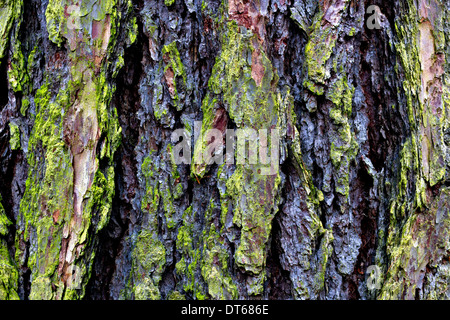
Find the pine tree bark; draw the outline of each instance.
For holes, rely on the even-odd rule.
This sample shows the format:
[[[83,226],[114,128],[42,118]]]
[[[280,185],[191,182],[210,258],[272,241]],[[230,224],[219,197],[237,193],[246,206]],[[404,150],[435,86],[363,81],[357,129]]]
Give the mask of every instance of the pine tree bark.
[[[360,0],[227,0],[103,0],[81,1],[55,0],[0,0],[0,299],[450,299],[449,66],[450,44],[449,1],[439,0],[364,1]],[[197,139],[198,122],[202,134],[214,128],[225,136],[226,129],[280,130],[280,160],[272,175],[261,174],[268,167],[261,164],[207,164],[197,160],[208,147],[208,140]],[[178,142],[171,138],[175,129],[185,129],[192,146],[191,164],[177,164],[173,158]]]

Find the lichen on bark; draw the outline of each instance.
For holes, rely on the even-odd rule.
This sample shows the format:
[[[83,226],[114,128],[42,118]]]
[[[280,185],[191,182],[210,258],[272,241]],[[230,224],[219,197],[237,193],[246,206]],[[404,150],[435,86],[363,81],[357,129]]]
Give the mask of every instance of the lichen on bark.
[[[100,0],[78,1],[58,0],[0,1],[0,286],[0,299],[421,299],[449,299],[449,188],[450,140],[449,115],[450,29],[447,17],[450,4],[443,0],[376,1],[377,28],[370,28],[366,1],[336,1],[306,0],[282,1]],[[179,141],[171,136],[175,129],[186,129],[183,137],[191,147],[191,163],[176,163]],[[382,270],[379,289],[368,286],[368,271],[374,264]],[[251,161],[262,152],[279,156],[270,164]],[[205,162],[213,151],[217,155],[224,151],[234,156],[217,162]],[[234,151],[225,146],[227,132],[237,132]],[[211,149],[216,138],[224,140],[223,148]],[[206,136],[213,128],[215,139]],[[261,149],[252,154],[250,145]]]

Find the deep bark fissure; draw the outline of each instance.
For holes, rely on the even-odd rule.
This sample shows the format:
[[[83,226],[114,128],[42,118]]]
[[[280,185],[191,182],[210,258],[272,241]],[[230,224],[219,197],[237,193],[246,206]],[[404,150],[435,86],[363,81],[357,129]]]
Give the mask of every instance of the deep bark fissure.
[[[7,66],[7,57],[2,58],[4,59],[0,59],[0,112],[1,112],[8,102],[8,87]]]
[[[146,42],[142,32],[142,23],[138,20],[139,32],[137,43],[125,50],[124,59],[124,68],[118,73],[116,89],[112,103],[117,109],[120,124],[123,129],[121,145],[114,157],[115,167],[115,194],[113,200],[112,212],[109,222],[99,234],[99,247],[94,261],[93,272],[88,285],[85,299],[111,299],[110,290],[111,280],[116,269],[116,261],[118,254],[123,248],[123,241],[130,229],[130,216],[135,216],[133,207],[129,201],[132,196],[138,192],[136,167],[137,169],[137,162],[135,158],[134,150],[139,138],[139,127],[136,113],[140,107],[138,90],[138,86],[142,73],[143,50],[140,46]],[[125,180],[131,185],[127,186]]]

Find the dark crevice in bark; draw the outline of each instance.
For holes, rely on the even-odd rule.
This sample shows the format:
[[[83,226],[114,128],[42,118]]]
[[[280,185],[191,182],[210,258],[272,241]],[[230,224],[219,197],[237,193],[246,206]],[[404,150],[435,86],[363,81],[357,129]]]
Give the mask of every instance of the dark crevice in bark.
[[[13,208],[14,205],[13,200],[17,197],[14,197],[12,193],[15,188],[11,185],[18,182],[14,178],[16,164],[22,163],[23,159],[23,152],[20,150],[16,151],[12,151],[11,157],[6,174],[0,177],[0,181],[4,180],[2,187],[2,204],[5,210],[6,214],[8,218],[12,223],[9,227],[9,232],[6,239],[8,245],[8,249],[13,260],[14,260],[15,248],[16,221]]]
[[[110,300],[109,288],[115,268],[117,254],[120,250],[121,242],[126,230],[126,226],[123,222],[120,215],[120,211],[125,205],[118,199],[121,192],[120,187],[123,174],[121,166],[117,165],[115,169],[115,178],[116,186],[115,191],[116,195],[113,200],[111,216],[108,224],[98,235],[98,247],[94,261],[91,277],[86,287],[85,300]],[[118,153],[114,158],[119,164],[121,156]]]
[[[267,288],[267,299],[274,300],[284,300],[292,298],[292,285],[289,277],[289,273],[283,269],[280,260],[280,254],[282,251],[280,235],[281,235],[279,222],[278,221],[279,212],[273,220],[272,227],[272,233],[269,250],[268,249],[267,266],[268,275]],[[280,212],[282,206],[280,204]]]
[[[361,246],[359,249],[359,254],[356,260],[353,273],[349,279],[349,299],[360,299],[361,297],[359,290],[357,288],[360,283],[365,280],[365,271],[369,266],[374,264],[377,226],[377,213],[375,209],[370,208],[370,191],[373,186],[373,178],[368,173],[366,169],[362,164],[358,171],[358,176],[353,189],[358,190],[358,192],[354,197],[360,197],[362,200],[356,209],[356,214],[360,220],[361,228],[361,232],[360,236],[361,240]]]
[[[361,198],[356,209],[356,214],[360,222],[360,233],[361,244],[352,274],[348,279],[348,295],[349,299],[356,300],[361,298],[361,294],[358,289],[359,283],[365,280],[365,271],[370,264],[371,266],[375,253],[375,244],[377,228],[377,213],[370,209],[370,191],[374,184],[373,177],[368,173],[368,169],[365,164],[361,161],[357,170],[357,179],[353,183],[352,190],[355,190],[353,194],[354,199]],[[372,93],[371,78],[371,73],[374,67],[369,64],[375,61],[366,61],[367,54],[369,49],[369,42],[373,44],[374,39],[365,41],[367,34],[363,32],[359,46],[362,58],[359,73],[361,84],[365,99],[365,103],[362,109],[365,111],[369,121],[368,129],[368,138],[369,148],[368,157],[374,167],[378,172],[385,166],[386,148],[385,144],[380,137],[380,120],[378,117],[378,109],[381,105],[377,95]]]
[[[139,123],[136,114],[140,106],[138,89],[140,79],[142,75],[142,66],[141,62],[143,57],[142,44],[147,40],[143,38],[142,25],[138,20],[139,30],[138,41],[125,51],[124,57],[125,67],[118,73],[116,91],[113,97],[112,104],[117,110],[122,131],[122,142],[114,157],[115,167],[115,194],[113,199],[111,216],[109,222],[99,234],[98,249],[94,261],[92,274],[86,289],[85,299],[101,300],[110,299],[110,286],[117,262],[118,254],[122,249],[124,237],[129,229],[130,217],[134,210],[130,201],[138,191],[137,178],[137,165],[134,149],[138,142],[139,136]]]
[[[36,0],[24,0],[23,6],[23,10],[24,18],[21,24],[19,32],[19,37],[23,45],[30,51],[33,49],[34,44],[38,38],[42,37],[40,21],[39,22],[38,14],[39,6],[44,5],[36,2]],[[34,32],[30,32],[31,29]],[[30,54],[27,51],[26,54]],[[28,55],[25,56],[28,57]]]
[[[395,56],[386,40],[387,33],[376,30],[368,30],[366,25],[360,39],[359,47],[361,60],[359,74],[359,80],[363,91],[365,102],[363,109],[366,113],[369,121],[368,128],[368,142],[369,147],[368,157],[378,173],[390,171],[389,161],[399,161],[391,157],[396,153],[404,138],[405,134],[409,129],[405,126],[399,111],[401,107],[396,96],[395,88],[388,84],[394,68]],[[379,202],[379,198],[371,198],[371,190],[374,186],[374,177],[370,175],[365,163],[361,162],[357,172],[357,179],[353,184],[352,190],[357,190],[354,196],[364,200],[359,203],[356,212],[359,217],[361,226],[361,245],[354,269],[348,283],[349,299],[361,299],[360,291],[355,289],[365,280],[365,272],[370,265],[374,265],[377,243],[384,240],[378,238],[379,213],[383,206],[387,206],[389,204]],[[393,17],[392,6],[382,3],[376,3],[386,16],[389,23],[393,26]],[[377,84],[372,82],[374,75],[384,74],[384,77],[376,77],[381,82]]]
[[[379,0],[366,0],[365,2],[365,6],[363,7],[367,8],[371,5],[377,5],[380,9],[380,11],[384,14],[388,21],[391,26],[394,26],[396,17],[394,11],[395,7],[391,1]],[[365,19],[366,22],[369,16],[366,12]]]
[[[159,287],[159,288],[161,295],[161,299],[167,299],[168,295],[175,289],[177,282],[177,278],[175,274],[175,269],[176,253],[175,255],[176,250],[172,250],[173,258],[174,263],[171,264],[166,267],[162,275],[161,281]]]
[[[357,281],[355,281],[354,277],[349,277],[349,279],[346,279],[347,283],[348,283],[347,287],[348,295],[348,300],[358,300],[361,298],[357,285],[358,284]]]
[[[360,45],[361,67],[359,76],[364,93],[369,119],[369,138],[370,148],[369,157],[377,171],[379,171],[386,166],[386,160],[392,146],[400,145],[402,137],[407,130],[401,116],[397,110],[401,107],[399,102],[397,102],[396,89],[390,86],[384,77],[376,77],[380,82],[380,87],[376,87],[372,82],[372,76],[379,75],[392,76],[395,64],[395,52],[391,51],[385,31],[381,32],[378,29],[370,30],[365,26]],[[381,10],[386,17],[392,29],[394,29],[394,21],[393,6],[383,2],[373,3],[380,6]],[[395,111],[391,107],[395,103]]]
[[[16,228],[16,220],[14,212],[14,202],[21,198],[23,194],[23,192],[18,185],[12,186],[19,183],[15,176],[16,167],[21,165],[24,161],[23,150],[11,150],[9,141],[10,137],[9,130],[9,125],[6,125],[4,130],[0,133],[0,176],[1,186],[0,191],[2,199],[2,204],[7,217],[12,223],[8,228],[8,234],[4,237],[7,246],[11,261],[15,261],[16,244],[15,240]],[[21,267],[20,271],[23,277],[19,279],[18,295],[21,299],[28,300],[30,289],[30,270],[26,267]],[[28,259],[28,253],[29,243],[19,243],[19,245],[24,246],[26,251],[25,256],[26,262]],[[13,195],[13,189],[16,193],[18,190],[20,194]]]
[[[4,238],[6,241],[11,260],[14,261],[15,250],[15,246],[16,220],[13,211],[13,205],[14,207],[12,192],[12,183],[14,183],[14,170],[16,163],[20,162],[23,155],[21,151],[11,151],[9,141],[10,137],[8,125],[5,125],[6,130],[0,133],[0,177],[1,185],[0,192],[2,201],[1,202],[7,217],[12,223],[8,228],[8,232]]]
[[[0,60],[0,112],[1,112],[8,102],[8,87],[7,66],[7,57],[4,57],[4,58]]]
[[[4,129],[0,134],[0,181],[2,181],[2,187],[0,188],[0,192],[2,199],[2,204],[5,210],[7,217],[13,222],[15,222],[14,216],[12,212],[13,202],[11,193],[12,191],[11,184],[13,180],[14,173],[13,172],[18,152],[10,149],[10,138],[9,127],[7,124]]]
[[[17,293],[22,300],[29,300],[29,297],[31,289],[31,269],[27,267],[29,256],[30,241],[20,242],[19,245],[20,249],[24,251],[25,261],[21,267],[20,265],[19,272],[19,278],[18,289]]]

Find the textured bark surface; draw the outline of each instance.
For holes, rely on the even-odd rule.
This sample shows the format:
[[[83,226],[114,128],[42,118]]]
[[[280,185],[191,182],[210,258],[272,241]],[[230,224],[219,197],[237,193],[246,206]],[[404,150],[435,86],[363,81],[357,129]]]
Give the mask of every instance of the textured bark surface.
[[[450,117],[449,112],[450,56],[449,1],[437,0],[364,1],[360,0],[69,0],[0,0],[0,299],[450,299]],[[193,161],[208,147],[208,142],[193,136],[198,120],[203,134],[209,129],[280,129],[280,159],[273,175],[260,174],[268,168],[261,164],[175,164],[174,155],[178,141],[171,140],[173,130],[183,128],[191,135]],[[367,269],[374,265],[381,269],[379,289],[367,288]],[[369,29],[366,22],[374,17],[365,10],[376,4],[380,28]]]

